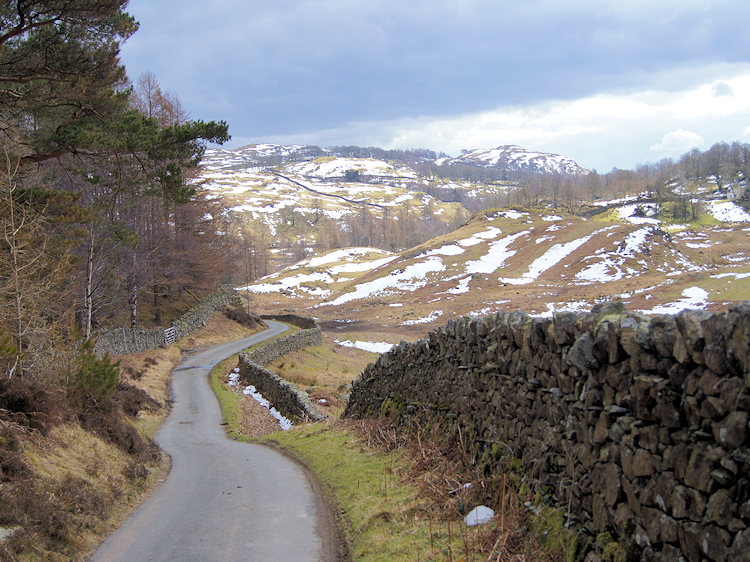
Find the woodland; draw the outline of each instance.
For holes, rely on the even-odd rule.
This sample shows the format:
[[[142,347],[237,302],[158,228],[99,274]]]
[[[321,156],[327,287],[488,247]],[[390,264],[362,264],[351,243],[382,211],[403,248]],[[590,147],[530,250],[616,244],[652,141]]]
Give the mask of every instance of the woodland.
[[[229,139],[226,123],[190,120],[175,94],[162,90],[153,74],[144,74],[132,84],[118,58],[120,44],[135,32],[138,24],[124,10],[125,0],[49,1],[16,1],[0,5],[0,300],[0,329],[3,335],[2,368],[6,379],[29,377],[55,381],[75,373],[86,354],[80,343],[91,337],[97,326],[118,323],[136,328],[143,322],[165,323],[172,301],[193,300],[221,283],[226,264],[218,247],[224,243],[212,221],[211,205],[188,184],[208,142],[221,143]]]

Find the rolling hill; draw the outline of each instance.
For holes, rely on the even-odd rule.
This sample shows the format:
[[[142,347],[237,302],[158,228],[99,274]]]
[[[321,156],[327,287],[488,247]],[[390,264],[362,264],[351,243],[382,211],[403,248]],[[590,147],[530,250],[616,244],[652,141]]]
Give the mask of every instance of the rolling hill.
[[[597,302],[621,298],[629,309],[651,314],[674,312],[686,307],[714,309],[750,297],[750,262],[747,249],[750,232],[750,215],[710,177],[689,182],[669,179],[659,199],[650,191],[594,201],[565,212],[547,202],[522,206],[511,204],[525,188],[512,182],[455,180],[431,174],[424,163],[440,167],[465,166],[583,177],[590,172],[570,159],[506,146],[491,150],[467,151],[454,160],[443,155],[406,153],[402,159],[387,159],[381,149],[324,149],[302,146],[254,145],[233,151],[211,150],[200,179],[212,197],[223,199],[230,222],[265,230],[270,244],[281,254],[294,243],[304,251],[286,252],[275,272],[242,289],[263,310],[312,310],[333,333],[359,333],[365,339],[413,338],[452,318],[465,315],[482,316],[503,309],[545,315],[568,310],[586,310]],[[473,197],[499,205],[472,215],[465,203]],[[336,244],[324,239],[333,228],[340,230]],[[342,243],[348,234],[351,244]]]
[[[391,253],[365,248],[338,250],[302,261],[243,289],[264,309],[307,309],[339,330],[421,334],[451,318],[467,315],[483,316],[501,310],[520,310],[540,316],[562,311],[590,309],[593,304],[615,298],[623,300],[628,309],[651,314],[676,312],[684,308],[719,309],[750,296],[750,262],[747,248],[750,241],[750,215],[731,202],[717,201],[707,207],[716,217],[709,226],[668,225],[631,215],[635,204],[624,202],[610,206],[608,212],[590,219],[564,213],[551,213],[546,209],[496,209],[477,214],[468,224],[447,235],[439,236],[405,252]]]

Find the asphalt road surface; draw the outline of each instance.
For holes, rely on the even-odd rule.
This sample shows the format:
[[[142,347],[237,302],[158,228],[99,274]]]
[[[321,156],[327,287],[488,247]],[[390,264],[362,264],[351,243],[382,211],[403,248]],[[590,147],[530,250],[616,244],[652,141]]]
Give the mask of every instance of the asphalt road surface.
[[[330,560],[335,549],[327,514],[303,470],[278,452],[262,446],[228,440],[222,431],[219,406],[208,383],[207,375],[212,367],[227,357],[286,330],[283,324],[268,322],[270,329],[242,340],[212,347],[185,357],[173,373],[174,409],[157,435],[157,443],[172,457],[172,468],[167,478],[155,491],[93,555],[93,561],[131,561]]]

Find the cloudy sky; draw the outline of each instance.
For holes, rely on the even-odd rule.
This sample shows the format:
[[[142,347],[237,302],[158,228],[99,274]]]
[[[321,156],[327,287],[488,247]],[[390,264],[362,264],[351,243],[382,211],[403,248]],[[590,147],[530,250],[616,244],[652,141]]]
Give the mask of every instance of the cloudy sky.
[[[457,155],[461,150],[515,144],[531,149],[562,154],[603,172],[680,155],[694,146],[705,150],[718,140],[750,142],[750,37],[746,30],[750,15],[748,0],[213,0],[131,0],[127,9],[140,23],[140,29],[123,47],[122,58],[132,79],[145,71],[154,72],[162,87],[176,94],[194,119],[225,119],[229,124],[233,147],[259,142],[430,148]]]

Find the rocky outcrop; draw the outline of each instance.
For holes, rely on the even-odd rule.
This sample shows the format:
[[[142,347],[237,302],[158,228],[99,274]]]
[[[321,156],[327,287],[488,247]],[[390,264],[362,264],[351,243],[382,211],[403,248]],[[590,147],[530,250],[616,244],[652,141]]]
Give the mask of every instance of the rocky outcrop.
[[[571,519],[595,534],[605,531],[634,544],[643,559],[745,560],[750,549],[750,390],[750,303],[744,302],[720,313],[685,311],[677,315],[644,316],[625,312],[620,305],[610,305],[587,314],[561,313],[550,319],[532,318],[520,312],[502,313],[482,319],[465,318],[448,324],[424,340],[398,346],[367,367],[354,384],[345,416],[395,416],[402,425],[417,422],[461,434],[478,464],[490,471],[504,453],[520,458],[537,486],[543,487],[570,513]]]

